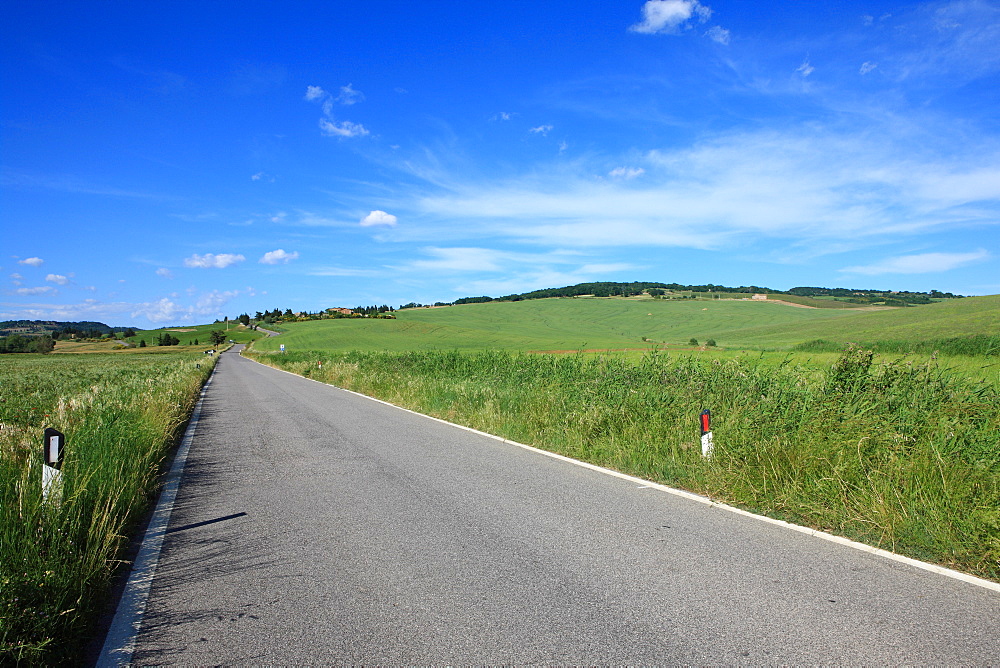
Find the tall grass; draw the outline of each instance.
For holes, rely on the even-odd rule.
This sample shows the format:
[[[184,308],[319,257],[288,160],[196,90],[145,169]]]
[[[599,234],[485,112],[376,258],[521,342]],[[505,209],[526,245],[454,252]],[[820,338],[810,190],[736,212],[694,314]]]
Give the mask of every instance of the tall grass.
[[[872,352],[850,347],[833,365],[818,367],[788,361],[776,364],[750,355],[728,360],[649,353],[637,361],[614,356],[563,356],[500,352],[461,353],[431,352],[256,355],[260,361],[481,430],[703,494],[771,516],[803,524],[1000,581],[1000,452],[996,439],[1000,429],[1000,394],[995,383],[972,381],[934,362],[878,361]],[[716,450],[711,460],[701,458],[697,416],[704,407],[712,410]]]
[[[917,340],[883,340],[861,344],[862,347],[884,354],[910,354],[981,357],[993,357],[1000,356],[1000,335],[976,334],[967,336],[936,338]],[[792,350],[804,352],[838,352],[845,349],[847,344],[817,339],[792,346]]]
[[[53,665],[79,662],[95,614],[100,610],[120,553],[156,489],[161,464],[190,413],[213,364],[199,355],[173,353],[147,356],[110,354],[66,357],[11,354],[0,359],[0,663]],[[40,492],[42,431],[49,425],[66,434],[62,503],[43,503]]]

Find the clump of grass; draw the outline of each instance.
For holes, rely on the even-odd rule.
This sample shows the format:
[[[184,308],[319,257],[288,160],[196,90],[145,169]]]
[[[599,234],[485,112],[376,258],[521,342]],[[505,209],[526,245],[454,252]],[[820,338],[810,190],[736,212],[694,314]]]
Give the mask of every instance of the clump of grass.
[[[66,357],[22,355],[0,359],[0,662],[46,665],[76,663],[94,617],[99,610],[119,554],[154,493],[163,460],[185,422],[212,367],[198,355],[172,353],[152,356],[110,354]],[[41,496],[41,448],[43,427],[52,426],[66,434],[62,503],[43,503]]]
[[[1000,579],[1000,453],[995,444],[1000,429],[1000,394],[995,384],[970,380],[931,361],[879,361],[871,350],[851,346],[830,366],[819,368],[790,361],[775,364],[750,355],[724,360],[650,352],[637,361],[615,356],[563,356],[500,352],[436,352],[257,355],[260,361],[478,429],[700,493],[768,515],[800,523],[989,578]],[[716,455],[708,461],[700,456],[697,416],[704,407],[713,410]]]

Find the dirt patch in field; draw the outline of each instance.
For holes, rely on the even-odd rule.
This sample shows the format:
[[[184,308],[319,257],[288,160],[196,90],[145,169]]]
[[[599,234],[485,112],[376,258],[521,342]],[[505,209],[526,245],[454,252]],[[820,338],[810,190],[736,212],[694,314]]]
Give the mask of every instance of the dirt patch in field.
[[[197,331],[196,328],[175,328],[171,329],[167,329],[163,331],[181,332],[184,332]]]

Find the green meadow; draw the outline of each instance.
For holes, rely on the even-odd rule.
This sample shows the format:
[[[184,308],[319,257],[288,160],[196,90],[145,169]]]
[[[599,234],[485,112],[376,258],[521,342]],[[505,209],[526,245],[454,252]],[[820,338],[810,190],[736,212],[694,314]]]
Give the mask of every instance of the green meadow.
[[[917,341],[976,335],[996,335],[1000,330],[1000,295],[960,299],[904,309],[803,308],[780,303],[733,300],[657,300],[649,298],[559,298],[399,310],[395,320],[353,319],[329,320],[283,324],[283,336],[257,342],[257,351],[274,351],[283,343],[287,350],[374,350],[397,351],[422,350],[520,350],[525,351],[642,350],[654,347],[691,348],[691,338],[703,344],[710,339],[723,349],[786,350],[809,341],[821,339],[838,344],[850,342]]]
[[[732,300],[671,300],[604,298],[556,298],[546,299],[398,310],[395,320],[345,319],[284,324],[285,333],[281,337],[256,343],[258,351],[275,350],[282,343],[289,350],[484,350],[573,351],[591,349],[646,349],[654,346],[689,347],[692,337],[702,343],[713,338],[719,347],[741,348],[757,346],[755,331],[763,327],[785,332],[784,337],[772,345],[789,347],[800,341],[796,332],[804,325],[835,321],[853,314],[854,310],[797,308],[782,304]]]
[[[135,336],[125,339],[133,344],[138,345],[140,340],[145,341],[147,347],[157,347],[156,340],[164,332],[181,341],[176,345],[184,346],[197,345],[205,349],[213,348],[210,336],[213,331],[221,331],[227,336],[227,340],[231,340],[237,343],[247,343],[263,336],[264,334],[233,323],[218,323],[177,327],[170,327],[152,330],[143,330],[137,331]]]

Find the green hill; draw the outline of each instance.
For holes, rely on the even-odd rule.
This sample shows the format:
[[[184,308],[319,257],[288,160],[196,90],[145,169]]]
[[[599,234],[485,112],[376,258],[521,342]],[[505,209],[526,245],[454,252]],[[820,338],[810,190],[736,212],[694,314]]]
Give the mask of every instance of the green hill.
[[[670,300],[607,298],[556,298],[511,302],[477,303],[435,308],[397,310],[395,320],[351,319],[288,323],[283,336],[255,343],[259,350],[277,350],[280,343],[290,350],[470,350],[493,349],[520,350],[643,349],[655,344],[690,348],[689,339],[714,339],[721,348],[786,348],[818,338],[833,342],[895,340],[909,341],[1000,332],[1000,295],[955,300],[913,308],[876,311],[798,308],[787,304],[732,300]]]
[[[971,297],[912,308],[862,312],[848,312],[841,318],[803,323],[796,327],[794,335],[800,342],[821,339],[839,343],[854,342],[902,341],[917,342],[928,340],[981,335],[993,336],[1000,335],[1000,295]],[[782,346],[789,341],[789,331],[780,325],[766,325],[747,329],[743,333],[762,346]]]
[[[255,345],[261,350],[274,350],[282,342],[288,349],[351,350],[473,350],[488,349],[525,350],[557,350],[643,348],[656,344],[689,347],[689,339],[714,339],[721,346],[737,347],[754,345],[754,341],[741,333],[748,327],[769,326],[789,332],[781,345],[790,346],[801,341],[793,334],[801,325],[818,320],[838,319],[852,313],[848,310],[796,308],[781,304],[728,300],[671,300],[600,298],[551,299],[483,303],[396,311],[396,320],[330,320],[285,324],[287,332],[278,339],[262,340]]]

